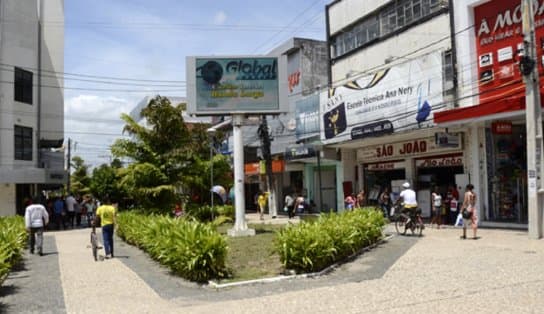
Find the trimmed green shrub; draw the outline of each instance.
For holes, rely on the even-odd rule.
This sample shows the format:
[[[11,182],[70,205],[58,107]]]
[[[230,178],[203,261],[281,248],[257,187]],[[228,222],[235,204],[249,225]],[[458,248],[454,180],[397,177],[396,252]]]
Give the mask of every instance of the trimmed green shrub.
[[[207,205],[191,205],[186,207],[186,216],[193,218],[201,222],[208,222],[212,221],[212,212],[215,220],[217,217],[224,216],[234,220],[235,213],[233,205],[217,205],[213,207],[213,211],[211,206]]]
[[[130,212],[125,212],[118,215],[117,224],[117,234],[128,243],[136,246],[147,252],[151,258],[168,267],[176,274],[191,281],[204,282],[210,279],[226,277],[228,275],[226,266],[227,244],[226,239],[218,233],[212,225],[184,219],[176,219],[168,217],[155,215],[147,216]]]
[[[293,225],[279,231],[274,243],[275,250],[279,254],[281,262],[286,269],[292,269],[298,272],[313,272],[318,271],[357,252],[363,248],[379,240],[382,236],[382,229],[385,224],[385,220],[382,213],[371,208],[351,211],[340,214],[323,214],[314,222],[303,222],[298,225]]]
[[[27,241],[27,234],[24,223],[24,218],[20,216],[13,216],[9,217],[0,217],[0,284],[2,283],[11,269],[17,262],[21,260],[23,249],[25,248]]]

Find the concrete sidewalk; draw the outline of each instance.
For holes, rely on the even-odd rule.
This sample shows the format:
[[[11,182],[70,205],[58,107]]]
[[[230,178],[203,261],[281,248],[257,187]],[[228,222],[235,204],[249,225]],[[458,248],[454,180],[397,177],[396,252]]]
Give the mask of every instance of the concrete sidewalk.
[[[529,240],[526,232],[484,229],[479,231],[480,240],[459,240],[459,229],[425,229],[423,237],[396,237],[361,256],[324,277],[256,285],[216,291],[174,277],[138,250],[117,240],[116,245],[116,258],[95,263],[88,247],[90,229],[47,233],[47,241],[53,241],[58,253],[40,257],[35,255],[27,256],[26,269],[9,276],[0,291],[0,312],[15,313],[223,313],[460,313],[468,312],[483,313],[541,313],[544,306],[544,240]],[[52,291],[44,290],[40,302],[52,302],[49,307],[42,308],[32,304],[33,300],[28,297],[29,282],[22,282],[26,276],[33,276],[38,283],[47,277],[53,286]],[[54,290],[53,273],[46,276],[31,269],[42,263],[54,268],[57,262],[60,289]],[[62,295],[49,295],[55,291],[62,291]],[[11,291],[5,297],[6,287]]]

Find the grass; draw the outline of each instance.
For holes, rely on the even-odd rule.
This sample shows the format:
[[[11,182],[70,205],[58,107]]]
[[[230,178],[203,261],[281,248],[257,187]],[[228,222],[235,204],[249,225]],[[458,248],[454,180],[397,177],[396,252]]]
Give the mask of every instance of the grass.
[[[221,281],[222,283],[249,280],[261,278],[277,276],[282,272],[282,266],[278,255],[273,252],[273,240],[275,237],[275,231],[279,230],[285,226],[281,225],[264,225],[258,224],[256,225],[249,225],[248,227],[256,230],[256,235],[248,237],[228,237],[227,240],[229,248],[226,262],[228,269],[232,272],[232,277]],[[226,234],[228,229],[232,228],[233,224],[224,224],[218,228],[219,233]]]

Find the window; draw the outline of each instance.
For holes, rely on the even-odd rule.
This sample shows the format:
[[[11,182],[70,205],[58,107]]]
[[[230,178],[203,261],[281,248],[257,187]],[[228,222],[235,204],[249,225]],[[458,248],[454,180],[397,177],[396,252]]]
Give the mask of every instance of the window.
[[[453,57],[452,52],[453,51],[449,50],[443,53],[443,89],[445,94],[451,93],[454,86],[454,78]]]
[[[33,134],[32,128],[19,126],[15,125],[14,128],[14,145],[15,151],[14,149],[15,154],[14,159],[17,160],[32,160],[32,153],[33,139],[32,132]]]
[[[332,57],[335,58],[343,55],[364,45],[373,40],[401,30],[402,28],[411,26],[419,22],[423,19],[444,8],[442,0],[398,0],[391,2],[377,14],[365,16],[362,20],[355,25],[344,29],[337,35],[331,39],[332,44]]]
[[[14,73],[14,100],[20,102],[26,103],[31,105],[33,101],[33,73],[16,67]]]

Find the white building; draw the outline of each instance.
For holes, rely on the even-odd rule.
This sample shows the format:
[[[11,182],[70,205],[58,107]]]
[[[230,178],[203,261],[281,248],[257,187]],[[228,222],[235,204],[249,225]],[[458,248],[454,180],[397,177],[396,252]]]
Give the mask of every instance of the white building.
[[[470,152],[475,144],[465,140],[469,131],[464,129],[448,130],[436,127],[433,118],[436,113],[453,107],[454,81],[450,10],[449,2],[440,0],[361,1],[357,0],[338,0],[326,6],[327,25],[331,67],[330,74],[330,91],[323,95],[321,102],[321,141],[329,147],[336,147],[341,153],[343,168],[343,186],[345,195],[364,190],[369,204],[376,204],[379,193],[386,187],[392,188],[394,194],[400,192],[400,185],[405,181],[410,181],[418,192],[418,201],[425,217],[430,215],[430,189],[437,186],[444,195],[450,185],[455,185],[461,196],[468,179],[469,174],[473,172]],[[438,135],[454,141],[447,143],[436,141]]]
[[[52,148],[62,147],[64,135],[64,99],[63,95],[64,47],[64,0],[33,0],[0,0],[0,160],[0,216],[24,213],[24,200],[38,194],[43,190],[57,188],[66,183],[67,174],[64,168],[64,156],[62,151],[53,152]]]

